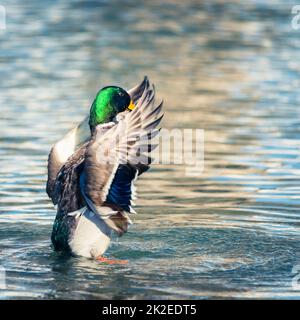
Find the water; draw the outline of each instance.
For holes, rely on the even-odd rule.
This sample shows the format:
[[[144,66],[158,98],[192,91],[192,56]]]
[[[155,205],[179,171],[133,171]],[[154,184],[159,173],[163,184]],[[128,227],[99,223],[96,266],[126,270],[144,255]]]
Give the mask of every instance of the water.
[[[94,299],[109,298],[133,299],[138,298],[300,298],[300,291],[292,288],[292,268],[300,263],[300,167],[299,163],[300,125],[300,64],[299,59],[300,33],[290,27],[292,2],[284,1],[186,1],[148,2],[144,5],[135,1],[28,1],[13,0],[3,4],[7,10],[7,30],[1,31],[0,67],[1,73],[0,94],[0,265],[6,268],[6,290],[0,290],[1,299],[34,298]],[[49,239],[55,212],[45,192],[47,154],[52,144],[86,114],[96,91],[104,85],[115,84],[130,88],[140,81],[146,73],[155,82],[158,93],[165,101],[166,116],[162,125],[166,128],[200,128],[205,130],[205,171],[198,177],[187,177],[183,166],[177,165],[155,167],[138,181],[139,198],[135,223],[125,236],[113,242],[107,254],[117,258],[130,260],[128,265],[106,265],[80,258],[69,258],[51,251]]]

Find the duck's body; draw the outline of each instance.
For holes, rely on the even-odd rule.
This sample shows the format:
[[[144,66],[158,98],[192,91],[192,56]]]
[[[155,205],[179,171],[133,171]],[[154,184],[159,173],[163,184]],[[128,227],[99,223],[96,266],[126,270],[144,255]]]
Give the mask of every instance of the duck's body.
[[[69,251],[76,255],[92,258],[98,258],[104,253],[109,245],[113,231],[120,235],[127,231],[128,226],[131,222],[128,214],[135,213],[132,207],[132,201],[134,197],[133,182],[138,176],[149,168],[149,140],[147,147],[147,152],[143,152],[145,161],[137,161],[134,151],[142,146],[139,137],[147,135],[153,130],[157,132],[157,127],[162,117],[161,112],[162,104],[154,106],[154,90],[146,77],[140,85],[132,89],[128,93],[136,108],[131,112],[127,110],[119,112],[113,121],[106,120],[99,124],[94,118],[88,117],[78,126],[69,132],[63,139],[56,143],[49,154],[47,192],[49,196],[57,207],[57,213],[51,238],[54,248],[59,251]],[[103,161],[103,155],[108,156],[107,160]],[[123,162],[125,153],[127,158]]]

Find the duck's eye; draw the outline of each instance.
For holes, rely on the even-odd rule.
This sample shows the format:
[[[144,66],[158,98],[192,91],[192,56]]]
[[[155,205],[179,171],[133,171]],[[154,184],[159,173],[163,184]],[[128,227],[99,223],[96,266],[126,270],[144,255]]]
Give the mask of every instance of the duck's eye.
[[[121,92],[120,91],[119,96],[123,97],[124,95],[125,94]]]

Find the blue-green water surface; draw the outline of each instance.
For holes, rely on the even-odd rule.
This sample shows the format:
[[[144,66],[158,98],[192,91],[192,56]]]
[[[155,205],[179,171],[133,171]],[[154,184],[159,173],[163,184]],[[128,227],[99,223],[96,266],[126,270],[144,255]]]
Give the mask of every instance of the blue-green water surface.
[[[300,263],[300,31],[291,27],[291,8],[294,3],[289,1],[155,1],[61,1],[2,1],[7,11],[7,30],[0,30],[0,264],[6,271],[6,289],[0,290],[0,299],[36,298],[85,299],[141,299],[258,298],[300,298],[300,290],[291,284],[294,276],[292,269]],[[139,198],[134,224],[124,237],[114,240],[107,255],[130,261],[127,265],[104,265],[82,258],[70,258],[53,252],[50,246],[50,235],[55,212],[45,192],[47,154],[52,144],[86,114],[97,90],[104,85],[116,84],[129,88],[137,84],[146,73],[155,82],[158,95],[165,100],[164,128],[202,128],[205,133],[205,161],[203,173],[196,177],[186,176],[183,165],[157,165],[137,182]]]

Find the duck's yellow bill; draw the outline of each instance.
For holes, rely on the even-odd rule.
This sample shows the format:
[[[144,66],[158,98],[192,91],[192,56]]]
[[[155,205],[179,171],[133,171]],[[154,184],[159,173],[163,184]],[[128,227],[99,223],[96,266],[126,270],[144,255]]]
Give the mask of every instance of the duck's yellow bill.
[[[126,108],[132,111],[135,107],[135,106],[132,100],[131,99],[129,106]]]

